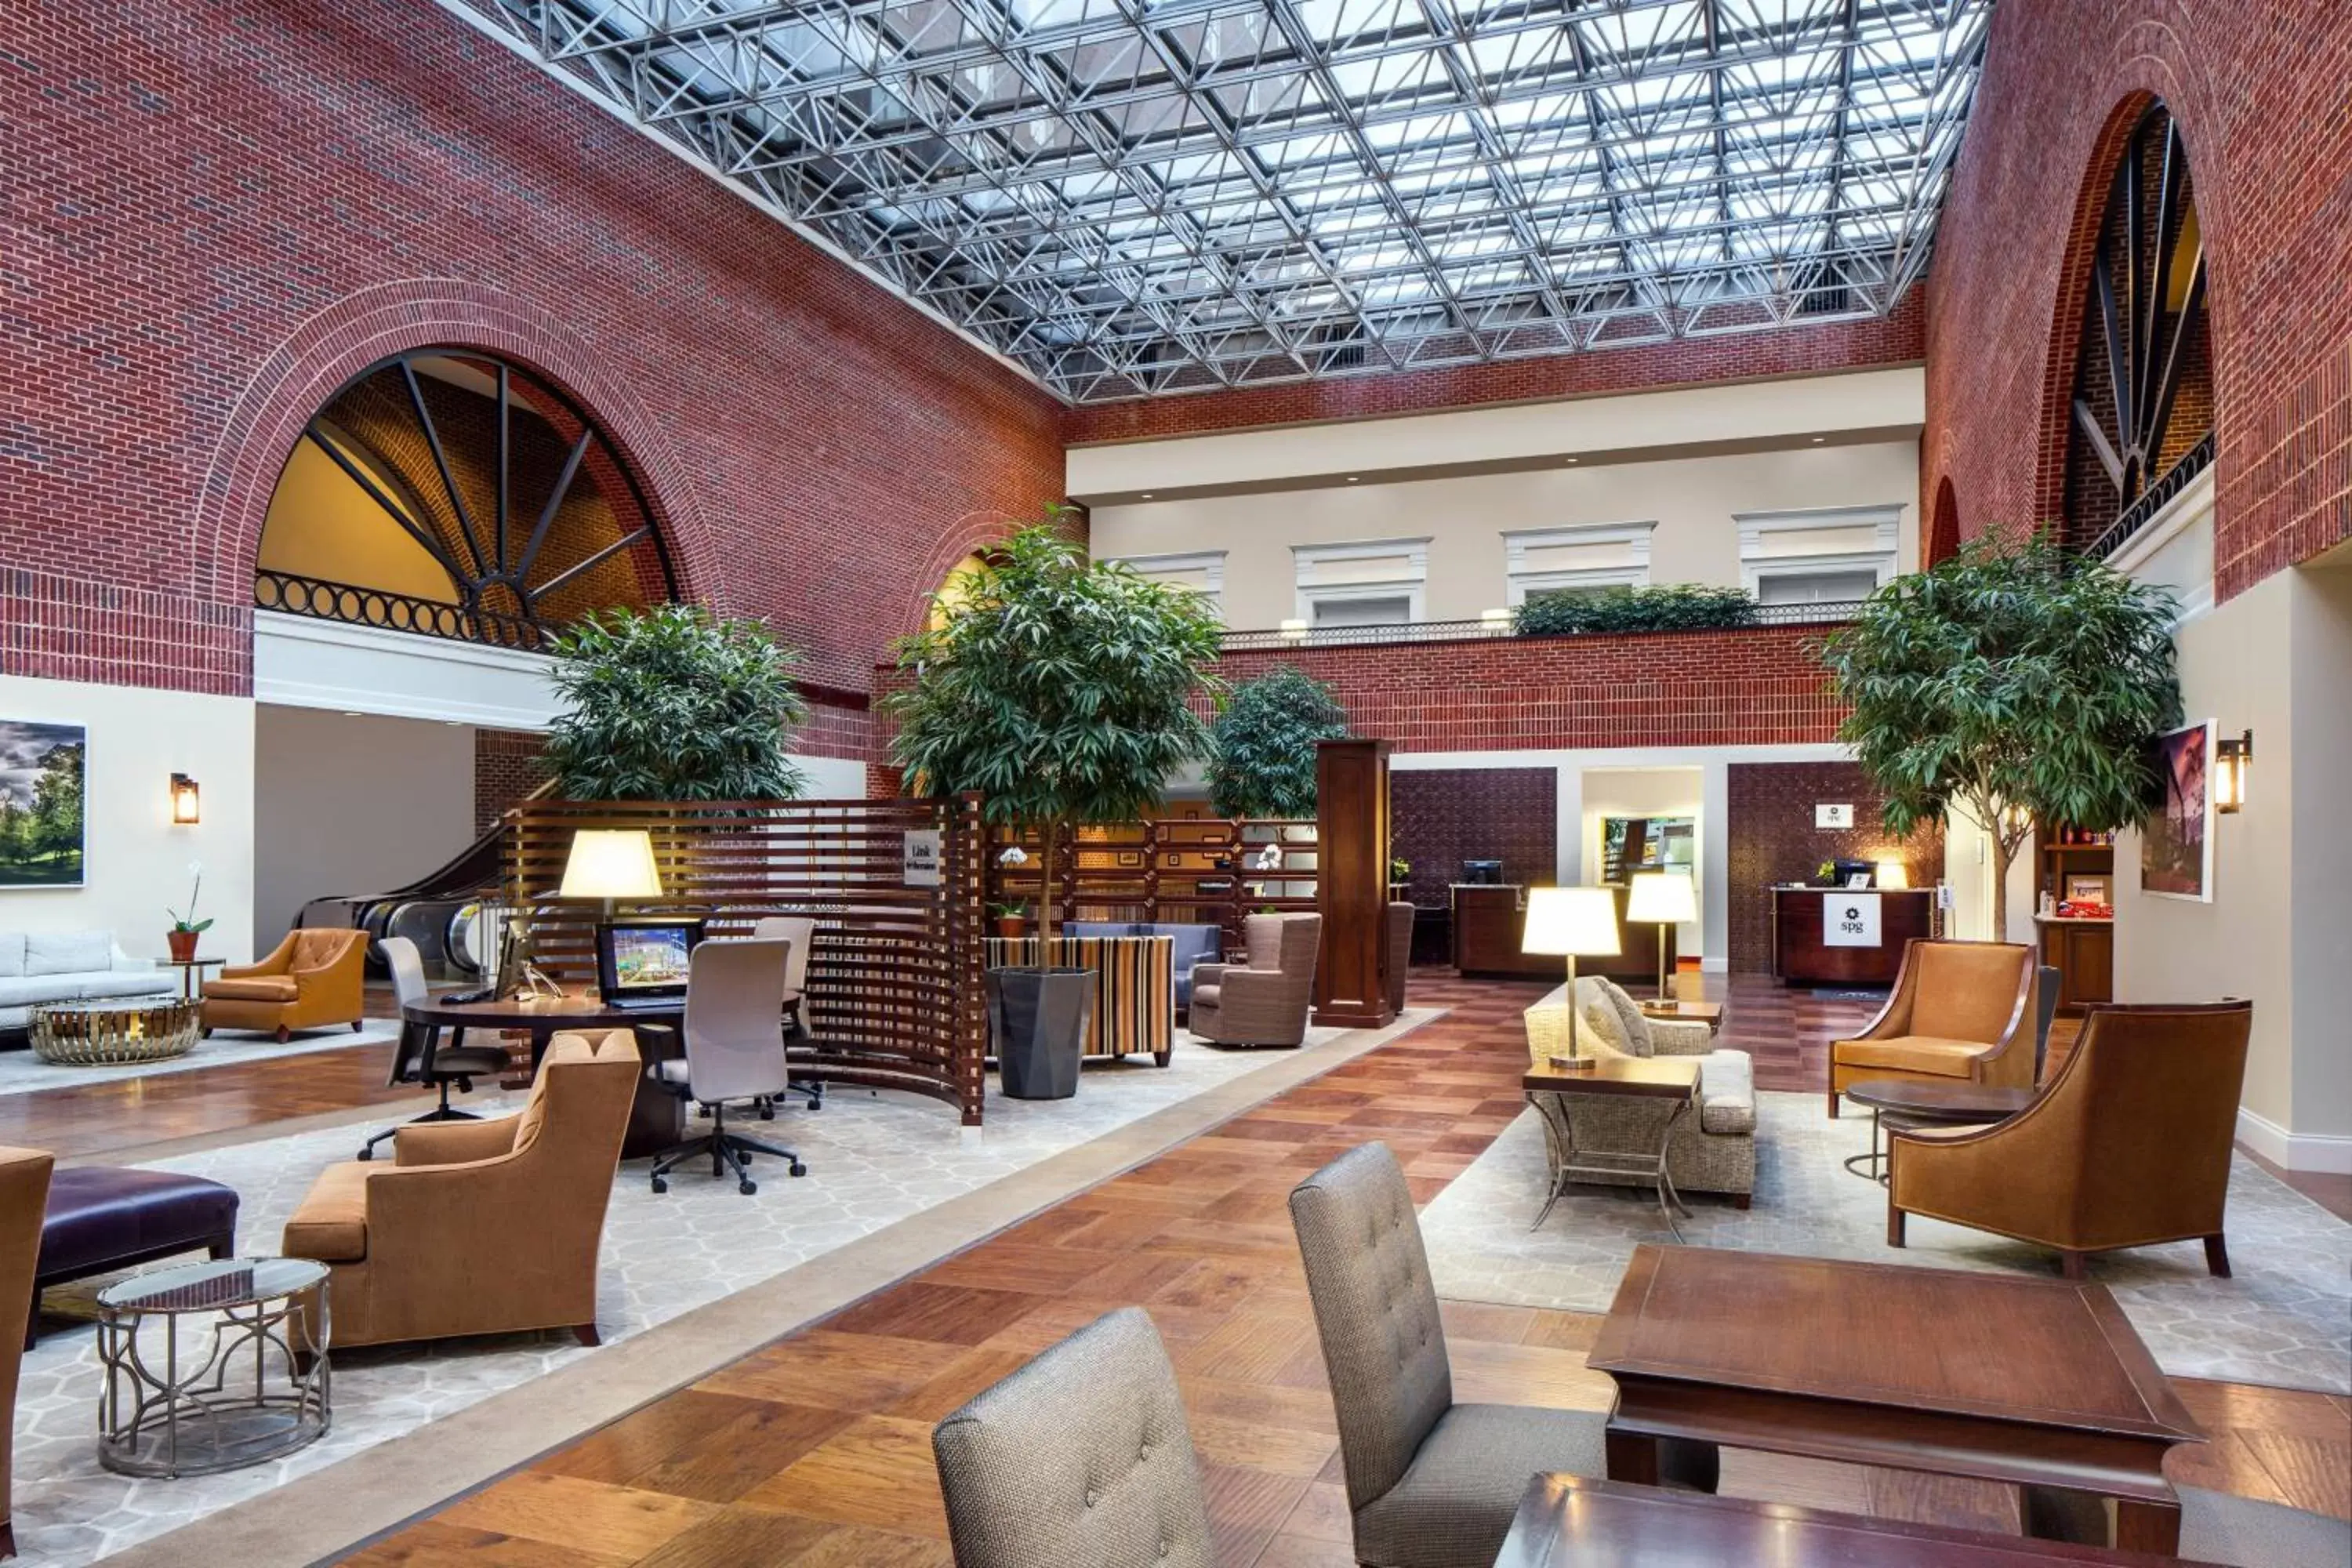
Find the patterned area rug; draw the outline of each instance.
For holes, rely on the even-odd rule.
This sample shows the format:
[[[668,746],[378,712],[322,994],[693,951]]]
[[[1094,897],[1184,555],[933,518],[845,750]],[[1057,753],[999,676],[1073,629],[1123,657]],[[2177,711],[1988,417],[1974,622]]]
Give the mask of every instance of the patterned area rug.
[[[2162,1367],[2170,1374],[2352,1393],[2352,1227],[2240,1155],[2232,1166],[2227,1236],[2235,1279],[2211,1279],[2197,1242],[2144,1248],[2093,1258],[2091,1277],[2109,1287]],[[1605,1312],[1636,1243],[1671,1241],[1648,1188],[1576,1186],[1538,1232],[1529,1230],[1546,1185],[1540,1124],[1527,1111],[1423,1212],[1422,1222],[1439,1295],[1454,1300]],[[1817,1094],[1760,1093],[1759,1168],[1752,1209],[1742,1212],[1715,1194],[1689,1194],[1693,1216],[1678,1222],[1685,1244],[1813,1257],[2052,1276],[2053,1255],[1996,1237],[1913,1216],[1905,1250],[1885,1246],[1885,1189],[1843,1169],[1842,1158],[1868,1149],[1868,1117],[1827,1119]]]
[[[389,1018],[370,1018],[356,1032],[346,1026],[301,1032],[282,1045],[270,1035],[222,1032],[198,1042],[186,1055],[156,1062],[85,1067],[45,1062],[28,1048],[0,1051],[0,1095],[13,1095],[188,1071],[201,1068],[359,1046],[380,1045],[398,1038],[399,1021]]]

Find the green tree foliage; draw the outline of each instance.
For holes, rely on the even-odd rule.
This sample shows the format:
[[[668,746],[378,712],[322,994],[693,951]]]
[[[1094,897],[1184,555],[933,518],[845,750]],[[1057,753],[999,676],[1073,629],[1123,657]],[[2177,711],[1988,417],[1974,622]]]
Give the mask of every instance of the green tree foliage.
[[[1344,739],[1349,734],[1345,714],[1330,688],[1286,664],[1236,688],[1213,727],[1213,748],[1208,774],[1214,810],[1224,816],[1312,817],[1317,808],[1317,745],[1320,741]]]
[[[35,855],[63,860],[78,858],[84,843],[84,747],[79,742],[56,745],[46,753],[35,785],[31,808],[31,842]]]
[[[1680,631],[1738,627],[1756,624],[1758,605],[1743,589],[1686,584],[1611,588],[1596,593],[1558,592],[1538,594],[1528,599],[1515,613],[1515,630],[1520,635],[1558,635]]]
[[[1171,772],[1209,751],[1210,732],[1190,701],[1196,689],[1222,692],[1209,668],[1220,650],[1220,626],[1213,615],[1188,591],[1147,581],[1117,563],[1090,563],[1083,547],[1060,531],[1058,516],[1007,538],[943,600],[935,627],[900,641],[899,666],[915,676],[912,687],[884,699],[883,711],[898,724],[891,752],[916,789],[941,795],[978,792],[990,819],[1035,824],[1043,832],[1048,869],[1062,830],[1074,823],[1130,819],[1154,805]],[[1042,934],[1052,936],[1051,900],[1040,910]]]
[[[802,655],[775,640],[760,621],[716,618],[696,606],[671,605],[643,611],[619,610],[584,618],[556,638],[554,684],[566,707],[552,726],[546,753],[561,795],[574,800],[769,800],[794,798],[805,788],[803,775],[786,758],[790,737],[806,719],[806,707],[792,679]]]
[[[2180,700],[2170,628],[2176,607],[2169,591],[2139,585],[2101,563],[2066,554],[2041,535],[2012,548],[1986,534],[1926,573],[1896,579],[1870,597],[1854,621],[1826,638],[1822,655],[1840,698],[1853,708],[1839,734],[1885,795],[1885,826],[1899,836],[1958,805],[1991,835],[1995,845],[1995,931],[2005,930],[2004,889],[2010,863],[2037,821],[2105,831],[2143,821],[2155,796],[2147,742],[2179,721]]]

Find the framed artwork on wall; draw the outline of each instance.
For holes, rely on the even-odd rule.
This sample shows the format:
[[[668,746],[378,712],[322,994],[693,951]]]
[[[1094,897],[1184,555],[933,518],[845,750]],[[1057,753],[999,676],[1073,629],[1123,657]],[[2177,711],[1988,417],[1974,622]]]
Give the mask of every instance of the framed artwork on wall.
[[[2211,902],[2214,805],[2210,786],[2215,724],[2209,719],[2158,738],[2155,761],[2161,778],[2161,805],[2144,827],[2141,843],[2141,889],[2151,895]]]
[[[86,731],[82,726],[0,720],[0,889],[81,887],[85,879]]]

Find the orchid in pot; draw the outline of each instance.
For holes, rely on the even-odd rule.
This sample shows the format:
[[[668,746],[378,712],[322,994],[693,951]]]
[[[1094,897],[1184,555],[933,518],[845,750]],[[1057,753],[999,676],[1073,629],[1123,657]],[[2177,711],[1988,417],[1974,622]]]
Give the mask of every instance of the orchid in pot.
[[[211,918],[196,919],[203,873],[201,862],[190,862],[189,869],[194,882],[184,915],[166,906],[166,912],[173,920],[167,935],[172,962],[184,963],[194,960],[200,936],[215,923]]]

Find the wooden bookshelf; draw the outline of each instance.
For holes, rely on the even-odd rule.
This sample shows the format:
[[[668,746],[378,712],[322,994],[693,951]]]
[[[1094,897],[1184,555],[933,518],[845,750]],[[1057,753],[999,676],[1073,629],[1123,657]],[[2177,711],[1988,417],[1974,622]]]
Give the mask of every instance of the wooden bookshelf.
[[[2088,1005],[2113,1001],[2114,936],[2112,918],[2044,917],[2037,914],[2042,962],[2060,972],[2059,1012],[2078,1016]],[[2035,902],[2038,912],[2044,892],[2056,901],[2068,901],[2072,879],[2096,877],[2105,881],[2107,904],[2112,909],[2116,894],[2116,858],[2111,835],[2104,840],[2061,826],[2038,827],[2035,838]]]

